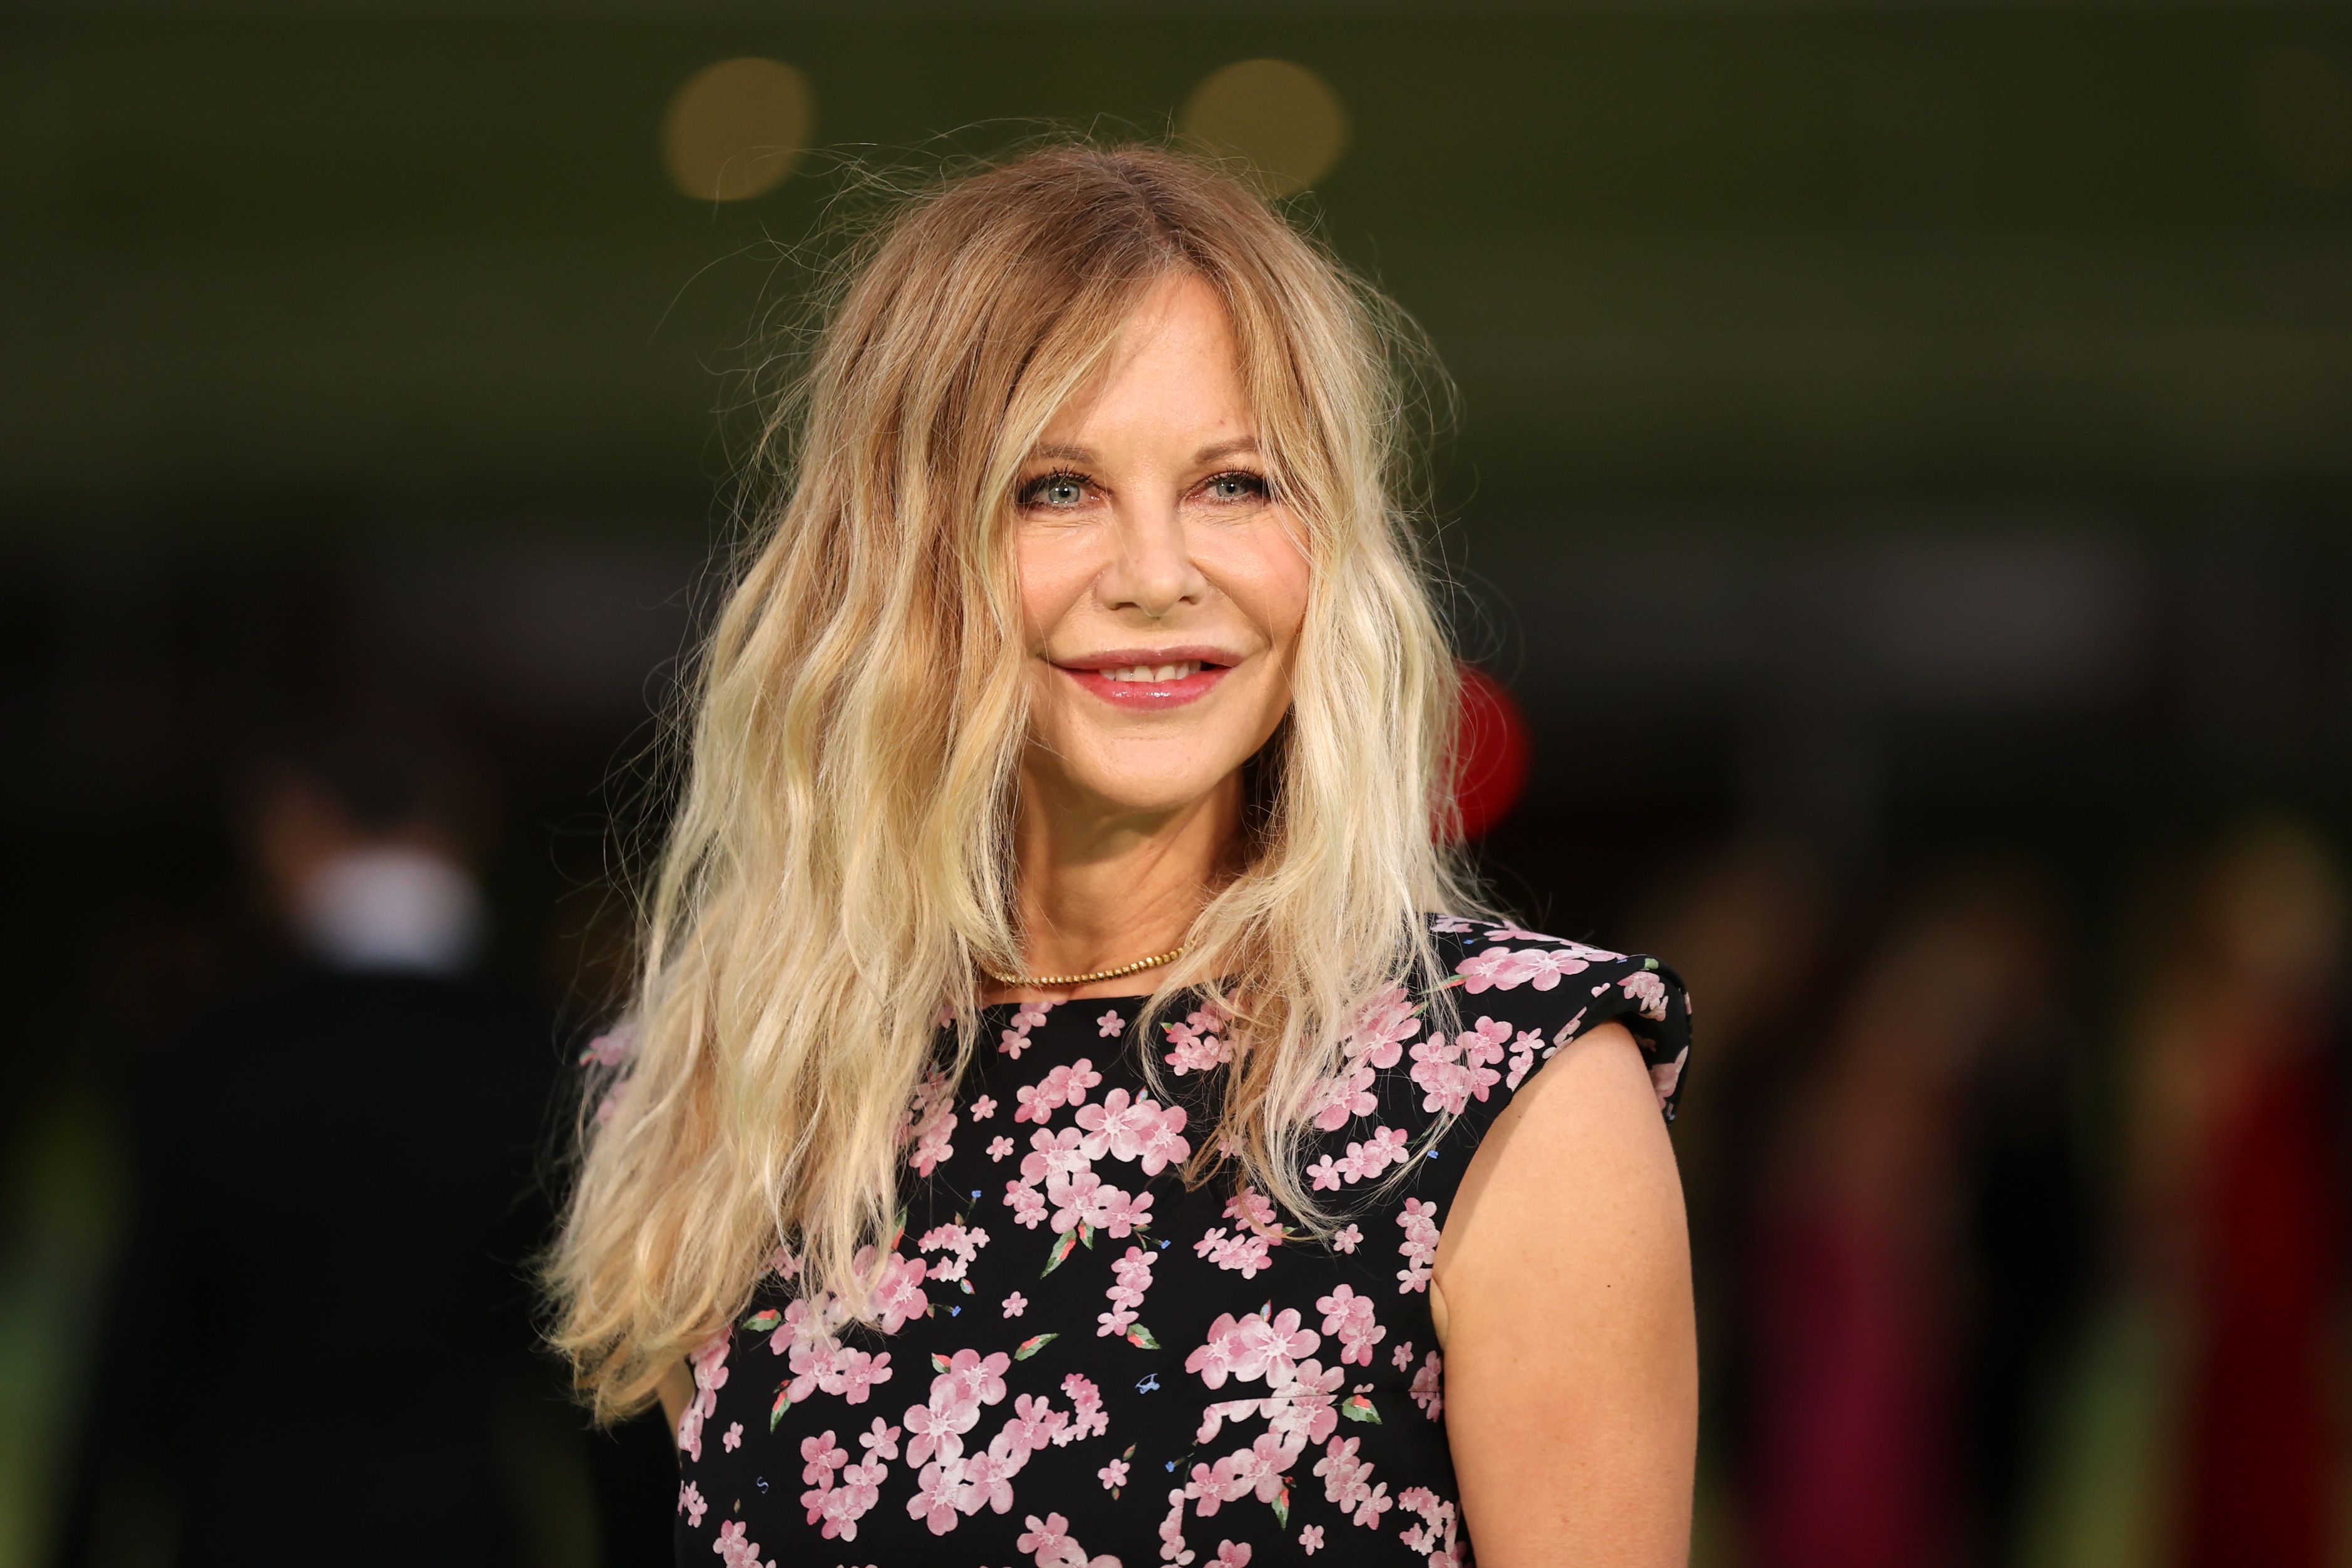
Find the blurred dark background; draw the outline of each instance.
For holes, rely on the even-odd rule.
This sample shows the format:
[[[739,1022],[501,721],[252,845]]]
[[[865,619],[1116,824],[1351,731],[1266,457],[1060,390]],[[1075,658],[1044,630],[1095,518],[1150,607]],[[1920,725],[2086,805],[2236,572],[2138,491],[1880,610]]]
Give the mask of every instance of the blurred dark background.
[[[1701,1045],[1678,1133],[1699,1260],[1707,1398],[1698,1563],[2072,1568],[2352,1562],[2345,1436],[2344,844],[2352,753],[2352,12],[2278,3],[1197,5],[525,5],[474,16],[391,0],[372,6],[22,6],[0,22],[0,773],[11,1045],[0,1109],[0,1564],[164,1563],[177,1502],[88,1456],[139,1397],[96,1394],[133,1223],[142,1096],[185,1068],[191,1033],[289,963],[252,826],[257,768],[296,739],[396,707],[468,770],[464,861],[483,890],[472,980],[541,1021],[520,1047],[550,1074],[578,1052],[613,997],[628,910],[610,889],[662,801],[655,736],[723,543],[762,321],[793,296],[854,163],[919,167],[1063,126],[1192,134],[1233,150],[1427,327],[1463,397],[1436,478],[1464,649],[1514,693],[1533,745],[1527,790],[1484,844],[1503,897],[1544,929],[1663,953],[1693,984]],[[484,1397],[524,1560],[571,1568],[660,1560],[659,1436],[586,1437],[551,1373],[504,1375]]]

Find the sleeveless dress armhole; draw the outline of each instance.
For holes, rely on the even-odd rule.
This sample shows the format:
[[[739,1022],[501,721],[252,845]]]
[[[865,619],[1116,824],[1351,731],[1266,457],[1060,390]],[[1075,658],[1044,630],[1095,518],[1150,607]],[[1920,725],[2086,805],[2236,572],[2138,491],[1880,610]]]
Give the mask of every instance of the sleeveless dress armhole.
[[[1422,1152],[1412,1189],[1425,1200],[1446,1208],[1485,1136],[1518,1090],[1565,1045],[1611,1022],[1625,1026],[1640,1049],[1664,1118],[1671,1123],[1679,1107],[1691,1041],[1691,1002],[1675,970],[1649,955],[1615,953],[1504,925],[1483,931],[1475,921],[1441,921],[1441,943],[1455,972],[1444,989],[1454,1020],[1450,1038],[1440,998],[1426,998],[1422,1014],[1426,1038],[1415,1044],[1402,1078],[1410,1102],[1396,1109],[1428,1119],[1449,1109],[1453,1115]],[[1469,931],[1445,932],[1446,924],[1472,926]]]

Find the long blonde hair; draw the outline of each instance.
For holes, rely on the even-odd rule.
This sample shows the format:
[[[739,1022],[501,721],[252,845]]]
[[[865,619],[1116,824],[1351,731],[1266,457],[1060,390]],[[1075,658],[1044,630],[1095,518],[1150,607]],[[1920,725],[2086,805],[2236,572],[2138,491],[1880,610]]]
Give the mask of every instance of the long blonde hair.
[[[1147,290],[1179,272],[1206,280],[1229,310],[1271,479],[1304,531],[1313,574],[1289,715],[1253,767],[1255,804],[1235,874],[1210,894],[1151,1006],[1197,984],[1231,1016],[1232,1065],[1217,1134],[1246,1178],[1302,1216],[1318,1213],[1297,1170],[1301,1136],[1351,1012],[1392,982],[1433,966],[1424,911],[1465,903],[1463,877],[1433,830],[1455,681],[1407,509],[1416,342],[1405,319],[1231,177],[1166,149],[1061,144],[983,170],[910,201],[859,251],[772,425],[784,483],[704,651],[688,740],[688,775],[643,921],[641,976],[599,1116],[584,1117],[578,1177],[547,1272],[559,1310],[554,1337],[604,1416],[642,1406],[667,1366],[740,1309],[780,1244],[799,1256],[803,1284],[863,1306],[873,1245],[888,1247],[910,1103],[960,1076],[974,1040],[980,967],[1017,973],[1023,948],[1011,876],[1013,802],[1028,724],[1017,592],[1006,532],[1016,469],[1060,405],[1087,380]]]

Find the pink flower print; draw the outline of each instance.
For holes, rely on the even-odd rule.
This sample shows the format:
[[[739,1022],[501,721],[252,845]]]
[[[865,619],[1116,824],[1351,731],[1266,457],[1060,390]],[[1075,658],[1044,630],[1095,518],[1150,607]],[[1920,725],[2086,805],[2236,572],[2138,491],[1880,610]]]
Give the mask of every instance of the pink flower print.
[[[1184,1370],[1199,1373],[1207,1388],[1220,1388],[1229,1375],[1244,1382],[1262,1378],[1270,1367],[1292,1368],[1298,1360],[1312,1355],[1321,1342],[1318,1332],[1301,1327],[1301,1314],[1295,1309],[1284,1309],[1270,1321],[1255,1311],[1237,1321],[1229,1314],[1221,1314],[1212,1325],[1208,1341],[1190,1353]]]
[[[1309,1118],[1313,1125],[1323,1131],[1337,1131],[1355,1117],[1370,1115],[1378,1109],[1378,1101],[1370,1090],[1377,1076],[1370,1065],[1361,1064],[1353,1067],[1345,1076],[1322,1079],[1310,1104]]]
[[[992,1118],[999,1103],[992,1097],[983,1095],[973,1101],[970,1108],[971,1117],[976,1121]]]
[[[857,1521],[873,1508],[878,1500],[878,1484],[886,1470],[879,1462],[870,1461],[848,1467],[842,1474],[842,1484],[824,1494],[822,1516],[824,1521],[823,1536],[827,1539],[855,1540]]]
[[[1332,1236],[1331,1244],[1334,1249],[1342,1254],[1352,1254],[1362,1242],[1361,1227],[1351,1222]]]
[[[1190,1157],[1190,1143],[1180,1135],[1189,1118],[1183,1108],[1162,1108],[1145,1095],[1130,1100],[1125,1089],[1113,1089],[1096,1105],[1081,1106],[1073,1118],[1087,1134],[1080,1147],[1087,1160],[1098,1160],[1107,1153],[1118,1160],[1139,1162],[1144,1175],[1156,1175],[1169,1164]]]
[[[988,1244],[989,1235],[983,1228],[965,1226],[957,1222],[927,1231],[918,1241],[921,1251],[948,1251],[951,1256],[929,1265],[927,1279],[950,1283],[964,1280],[978,1249]]]
[[[1423,1110],[1457,1116],[1466,1108],[1472,1085],[1470,1071],[1461,1064],[1461,1045],[1448,1042],[1442,1033],[1411,1047],[1414,1065],[1410,1070],[1410,1079],[1425,1091]]]
[[[1127,1484],[1129,1470],[1127,1460],[1115,1458],[1108,1462],[1097,1472],[1097,1478],[1105,1489],[1116,1492]]]
[[[1084,1151],[1085,1134],[1076,1127],[1052,1131],[1041,1129],[1031,1135],[1032,1152],[1024,1156],[1020,1166],[1023,1181],[1034,1186],[1057,1176],[1066,1178],[1089,1169],[1090,1160]]]
[[[1324,1545],[1324,1531],[1321,1526],[1310,1525],[1302,1528],[1298,1537],[1300,1546],[1303,1553],[1311,1556]]]
[[[1409,1391],[1412,1397],[1430,1420],[1439,1419],[1443,1406],[1442,1374],[1443,1368],[1441,1353],[1433,1349],[1416,1373]]]
[[[1158,1254],[1131,1245],[1122,1258],[1113,1261],[1114,1281],[1106,1293],[1113,1307],[1111,1311],[1098,1315],[1098,1337],[1123,1334],[1136,1323],[1139,1310],[1152,1283],[1152,1270]]]
[[[716,1412],[717,1391],[725,1385],[730,1376],[726,1363],[732,1335],[724,1330],[693,1352],[688,1358],[697,1393],[680,1417],[677,1447],[698,1463],[702,1457],[701,1434],[706,1418]]]
[[[1311,1182],[1311,1191],[1337,1191],[1342,1187],[1340,1169],[1329,1154],[1326,1154],[1306,1168]]]
[[[1161,1025],[1172,1047],[1163,1058],[1179,1077],[1191,1071],[1204,1072],[1231,1061],[1231,1047],[1214,1032],[1223,1027],[1223,1019],[1205,1009],[1193,1012],[1181,1024],[1169,1023]]]
[[[1083,1058],[1069,1065],[1054,1067],[1041,1082],[1016,1089],[1016,1100],[1021,1103],[1013,1115],[1015,1121],[1028,1121],[1043,1125],[1054,1110],[1063,1106],[1084,1103],[1088,1090],[1102,1081],[1100,1073],[1093,1069],[1090,1059]]]
[[[1102,1227],[1111,1239],[1124,1239],[1134,1231],[1147,1227],[1150,1219],[1150,1211],[1154,1202],[1153,1194],[1146,1193],[1131,1196],[1120,1189],[1106,1187],[1102,1191]]]
[[[595,1122],[600,1127],[609,1125],[617,1115],[625,1103],[634,1080],[626,1077],[615,1081],[599,1101],[594,1116]]]
[[[690,1528],[698,1528],[709,1505],[694,1481],[682,1483],[677,1510],[687,1514]]]
[[[994,1405],[1003,1401],[1007,1392],[1003,1378],[1011,1364],[1010,1353],[1000,1352],[982,1356],[972,1349],[955,1351],[946,1372],[934,1379],[933,1393],[938,1394],[944,1383],[957,1405],[976,1407],[980,1405]],[[958,1429],[970,1430],[970,1423]]]
[[[1394,1349],[1391,1358],[1392,1365],[1398,1370],[1402,1371],[1410,1368],[1412,1363],[1414,1348],[1412,1341],[1404,1341]]]
[[[1032,1230],[1047,1217],[1047,1205],[1045,1196],[1034,1188],[1017,1180],[1007,1184],[1005,1203],[1013,1208],[1014,1222]]]
[[[1412,1487],[1399,1494],[1397,1501],[1406,1511],[1418,1517],[1423,1521],[1402,1531],[1402,1538],[1410,1549],[1424,1555],[1432,1568],[1443,1563],[1449,1568],[1459,1561],[1455,1550],[1458,1533],[1457,1514],[1454,1504],[1439,1498],[1426,1487]]]
[[[1271,1199],[1245,1186],[1240,1193],[1227,1199],[1223,1211],[1225,1217],[1239,1220],[1252,1231],[1267,1236],[1278,1245],[1281,1233],[1277,1212]]]
[[[1097,1019],[1099,1037],[1111,1037],[1118,1036],[1124,1026],[1120,1016],[1115,1010],[1108,1011]]]
[[[1000,1450],[994,1443],[988,1451],[975,1456],[965,1464],[965,1484],[957,1501],[958,1510],[966,1515],[976,1514],[983,1505],[1001,1514],[1008,1511],[1013,1497],[1010,1480],[1025,1461],[1026,1450],[1022,1448],[1017,1457]]]
[[[1106,1194],[1100,1177],[1089,1171],[1070,1178],[1056,1177],[1049,1180],[1046,1189],[1047,1201],[1055,1206],[1050,1226],[1056,1234],[1066,1233],[1082,1226],[1094,1230],[1103,1229]]]
[[[1386,1329],[1376,1322],[1374,1302],[1344,1283],[1317,1301],[1317,1309],[1325,1314],[1322,1329],[1324,1335],[1337,1335],[1342,1343],[1341,1363],[1370,1366],[1374,1345],[1386,1335]]]
[[[1068,1424],[1068,1414],[1052,1408],[1046,1398],[1024,1394],[1015,1397],[1015,1411],[999,1435],[998,1440],[1005,1445],[1008,1452],[1016,1448],[1024,1455],[1039,1451],[1053,1443],[1058,1433]]]
[[[971,1413],[971,1420],[963,1420],[963,1414],[943,1397],[936,1384],[929,1404],[910,1406],[904,1412],[905,1429],[908,1435],[906,1449],[907,1463],[917,1466],[936,1453],[953,1459],[961,1454],[961,1434],[977,1422],[976,1406]]]
[[[1671,1063],[1651,1066],[1649,1075],[1662,1110],[1666,1106],[1674,1094],[1689,1052],[1686,1046]]]
[[[1431,929],[1433,932],[1444,934],[1460,934],[1473,931],[1473,922],[1459,917],[1447,915],[1436,917],[1432,921]]]
[[[1514,1041],[1508,1070],[1504,1079],[1506,1089],[1515,1091],[1532,1070],[1538,1052],[1544,1043],[1540,1031],[1520,1031]]]
[[[1440,1235],[1435,1204],[1408,1197],[1396,1221],[1406,1232],[1399,1249],[1408,1266],[1396,1276],[1401,1280],[1400,1294],[1427,1290]]]
[[[859,1435],[858,1441],[866,1453],[870,1463],[877,1464],[897,1459],[899,1451],[900,1427],[888,1425],[880,1417],[876,1417],[867,1432]]]
[[[1017,1062],[1029,1043],[1028,1027],[1007,1028],[1000,1033],[1000,1053]]]
[[[1642,1016],[1654,1021],[1664,1021],[1666,1016],[1667,993],[1664,981],[1654,971],[1643,970],[1624,977],[1618,984],[1626,999],[1640,1002]]]
[[[1387,1495],[1387,1483],[1375,1484],[1370,1493],[1358,1506],[1352,1514],[1352,1522],[1360,1527],[1378,1530],[1381,1517],[1393,1506],[1393,1500]]]
[[[729,1452],[733,1452],[740,1448],[742,1440],[743,1427],[741,1422],[736,1422],[730,1425],[722,1438],[722,1447]]]
[[[1230,1541],[1221,1539],[1215,1561],[1218,1568],[1245,1568],[1252,1555],[1252,1547],[1245,1543],[1237,1544]]]
[[[635,1053],[638,1029],[634,1022],[626,1022],[593,1038],[579,1058],[580,1065],[619,1066],[632,1058]]]
[[[1168,1497],[1170,1510],[1158,1528],[1161,1542],[1160,1554],[1163,1561],[1174,1564],[1176,1568],[1185,1568],[1194,1560],[1194,1554],[1185,1547],[1182,1533],[1182,1521],[1187,1491],[1181,1489],[1170,1490]]]
[[[1210,1230],[1193,1245],[1196,1255],[1212,1261],[1218,1268],[1239,1272],[1244,1279],[1252,1279],[1256,1272],[1270,1268],[1270,1242],[1267,1237],[1244,1233],[1230,1234],[1220,1226]]]
[[[761,1568],[759,1545],[747,1539],[747,1523],[738,1521],[721,1524],[712,1550],[720,1556],[725,1568]]]
[[[1423,1027],[1417,1011],[1401,984],[1391,984],[1360,1009],[1343,1037],[1342,1048],[1348,1058],[1383,1070],[1398,1064],[1402,1046]]]
[[[920,1258],[908,1258],[894,1253],[883,1264],[882,1272],[874,1290],[873,1302],[883,1333],[898,1333],[908,1321],[924,1316],[929,1303],[920,1286],[926,1275],[927,1261]],[[872,1247],[862,1247],[853,1261],[853,1267],[862,1273],[867,1267]]]
[[[845,1349],[839,1352],[835,1367],[840,1384],[838,1391],[847,1405],[858,1405],[866,1401],[874,1385],[889,1381],[892,1374],[888,1352],[874,1354],[856,1349]]]
[[[1465,957],[1455,964],[1455,973],[1464,978],[1464,991],[1469,994],[1479,994],[1490,988],[1510,989],[1518,983],[1513,960],[1514,955],[1508,949],[1488,948],[1481,952]]]
[[[1465,1048],[1466,1061],[1473,1066],[1489,1065],[1503,1060],[1505,1046],[1513,1037],[1513,1029],[1510,1025],[1482,1016],[1472,1028],[1457,1037],[1457,1043]]]
[[[1060,1549],[1067,1539],[1068,1522],[1066,1517],[1058,1513],[1050,1513],[1043,1521],[1033,1514],[1025,1517],[1026,1531],[1015,1541],[1016,1551],[1034,1554],[1040,1563],[1059,1559]]]
[[[846,1450],[836,1444],[835,1432],[828,1430],[821,1434],[803,1439],[799,1449],[804,1461],[803,1479],[804,1483],[819,1486],[830,1486],[834,1471],[849,1463]]]
[[[960,1461],[932,1461],[920,1470],[917,1493],[907,1500],[907,1510],[910,1518],[922,1520],[934,1535],[942,1535],[954,1529],[964,1488],[963,1467]]]
[[[1358,1458],[1360,1438],[1333,1438],[1325,1445],[1324,1455],[1314,1466],[1312,1473],[1325,1480],[1326,1500],[1339,1507],[1342,1512],[1350,1512],[1373,1495],[1370,1479],[1374,1465]]]
[[[1188,1121],[1188,1113],[1182,1107],[1161,1109],[1154,1124],[1139,1137],[1136,1158],[1144,1175],[1155,1175],[1170,1165],[1180,1164],[1189,1158],[1192,1149],[1190,1142],[1181,1135]]]
[[[1402,1130],[1382,1126],[1376,1129],[1370,1140],[1362,1142],[1351,1142],[1345,1158],[1338,1162],[1337,1172],[1343,1181],[1350,1183],[1377,1177],[1391,1165],[1402,1164],[1408,1157],[1408,1136]]]
[[[950,1140],[958,1124],[957,1118],[951,1113],[933,1119],[924,1125],[908,1157],[909,1164],[918,1175],[927,1177],[942,1163],[952,1156],[953,1151]]]
[[[1007,1295],[1002,1303],[1003,1317],[1009,1320],[1022,1316],[1028,1304],[1027,1299],[1018,1290]]]
[[[1000,1135],[992,1139],[987,1147],[987,1153],[992,1162],[1001,1162],[1012,1153],[1016,1145],[1011,1138]]]
[[[1522,949],[1510,953],[1512,980],[1504,984],[1505,990],[1523,981],[1529,983],[1538,992],[1556,989],[1561,979],[1580,973],[1589,967],[1587,960],[1566,948]]]
[[[1094,1379],[1075,1371],[1062,1379],[1062,1391],[1076,1408],[1070,1417],[1070,1424],[1054,1434],[1054,1445],[1056,1448],[1083,1437],[1098,1437],[1110,1429],[1110,1417],[1103,1413],[1102,1390],[1095,1386]]]

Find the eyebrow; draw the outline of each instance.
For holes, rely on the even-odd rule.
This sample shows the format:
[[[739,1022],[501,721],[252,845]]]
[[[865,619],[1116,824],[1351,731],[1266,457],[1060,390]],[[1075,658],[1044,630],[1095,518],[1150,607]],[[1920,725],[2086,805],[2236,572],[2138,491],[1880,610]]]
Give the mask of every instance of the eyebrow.
[[[1092,465],[1099,461],[1098,456],[1091,448],[1055,444],[1041,444],[1031,450],[1030,460],[1054,460]],[[1195,465],[1213,462],[1235,456],[1258,454],[1258,446],[1253,437],[1243,437],[1202,448],[1192,460]]]

